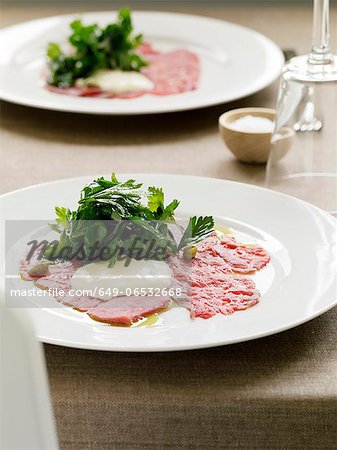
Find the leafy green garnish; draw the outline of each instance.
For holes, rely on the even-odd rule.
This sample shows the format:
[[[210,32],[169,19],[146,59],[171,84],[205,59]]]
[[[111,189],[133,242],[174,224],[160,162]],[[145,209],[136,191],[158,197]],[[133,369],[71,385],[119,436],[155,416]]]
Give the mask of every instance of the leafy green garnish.
[[[116,179],[115,174],[112,174],[111,180],[106,180],[102,177],[94,181],[83,188],[79,202],[79,206],[73,217],[74,220],[102,220],[119,219],[131,220],[135,216],[145,219],[149,218],[147,208],[141,204],[142,193],[140,189],[142,185],[131,179],[124,182],[120,182]]]
[[[109,24],[105,27],[100,27],[96,24],[90,25],[84,25],[81,20],[77,19],[70,24],[72,32],[68,40],[71,50],[70,52],[64,52],[57,43],[49,43],[47,50],[47,56],[49,72],[48,83],[62,88],[66,88],[74,85],[75,81],[80,78],[85,78],[89,76],[98,69],[119,69],[125,71],[138,71],[147,64],[146,60],[139,55],[135,50],[142,43],[143,39],[141,34],[133,36],[133,28],[129,8],[123,8],[119,11],[116,23]]]
[[[214,232],[214,220],[212,216],[198,217],[194,216],[189,219],[188,227],[187,225],[184,233],[178,246],[178,250],[191,245],[195,244],[201,240],[207,237]]]
[[[156,220],[170,220],[174,218],[174,213],[175,209],[179,206],[179,201],[175,199],[168,206],[164,207],[164,194],[162,188],[149,187],[148,192],[148,207],[153,214]]]
[[[164,259],[186,247],[195,244],[213,232],[214,221],[212,217],[192,217],[184,231],[177,227],[179,233],[174,233],[172,229],[176,224],[174,212],[180,203],[175,198],[169,205],[165,206],[163,189],[152,186],[148,188],[147,192],[142,191],[142,183],[138,183],[132,179],[122,182],[118,181],[113,172],[110,181],[100,177],[84,187],[81,192],[78,209],[73,211],[63,207],[56,207],[56,224],[51,225],[52,229],[61,234],[58,242],[46,250],[45,257],[49,259],[73,259],[80,256],[84,259],[96,259],[91,253],[95,243],[99,242],[101,248],[105,248],[112,253],[108,258],[110,265],[114,264],[118,255],[118,251],[130,258],[141,259]],[[143,203],[146,198],[148,203]]]

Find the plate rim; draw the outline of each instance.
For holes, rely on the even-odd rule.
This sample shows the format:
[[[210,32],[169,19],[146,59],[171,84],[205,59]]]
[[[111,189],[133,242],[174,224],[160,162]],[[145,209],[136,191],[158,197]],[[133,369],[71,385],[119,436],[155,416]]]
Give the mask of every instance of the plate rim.
[[[149,109],[129,111],[93,110],[89,111],[86,107],[82,109],[77,106],[70,106],[62,104],[58,105],[57,103],[51,106],[52,101],[41,101],[33,99],[28,100],[12,94],[8,94],[4,88],[0,85],[0,99],[14,104],[45,110],[81,114],[124,116],[159,114],[196,110],[233,102],[254,94],[266,88],[278,78],[280,74],[285,60],[282,52],[280,48],[272,39],[260,32],[246,26],[237,23],[199,14],[193,14],[165,11],[150,11],[133,9],[132,12],[145,16],[158,15],[168,15],[189,18],[195,18],[219,24],[232,26],[257,38],[266,46],[273,50],[274,57],[278,60],[278,64],[274,64],[272,68],[269,68],[268,76],[265,74],[259,76],[260,81],[251,88],[243,90],[242,94],[230,97],[226,100],[216,99],[218,100],[199,101],[194,104],[185,106],[184,104],[179,105],[161,106],[152,107]],[[36,23],[54,19],[65,20],[80,16],[100,14],[114,14],[118,10],[106,10],[104,11],[88,11],[50,16],[26,21],[11,25],[0,30],[0,37],[8,31],[24,25],[32,25]]]
[[[254,340],[273,335],[296,327],[312,320],[328,311],[337,305],[337,296],[327,306],[304,317],[278,328],[251,334],[247,336],[230,339],[224,342],[218,341],[212,341],[202,344],[176,344],[173,346],[162,346],[147,348],[127,348],[114,343],[112,349],[110,343],[83,343],[68,338],[66,342],[61,339],[48,338],[42,334],[37,333],[36,336],[42,342],[50,344],[73,348],[104,351],[145,353],[160,352],[183,351],[210,348],[216,347]],[[166,177],[184,179],[205,180],[206,182],[213,181],[219,181],[228,185],[235,185],[247,187],[256,191],[263,191],[291,201],[307,207],[319,214],[327,221],[335,226],[337,225],[337,220],[328,213],[309,203],[290,195],[267,188],[263,186],[253,185],[246,183],[213,177],[206,177],[194,175],[145,173],[132,172],[128,173],[124,172],[116,175],[122,178],[129,176],[140,177],[154,176],[157,177]],[[14,194],[48,185],[54,185],[63,182],[71,182],[75,180],[94,179],[96,176],[85,175],[85,176],[60,179],[25,187],[0,195],[0,201],[5,198]]]

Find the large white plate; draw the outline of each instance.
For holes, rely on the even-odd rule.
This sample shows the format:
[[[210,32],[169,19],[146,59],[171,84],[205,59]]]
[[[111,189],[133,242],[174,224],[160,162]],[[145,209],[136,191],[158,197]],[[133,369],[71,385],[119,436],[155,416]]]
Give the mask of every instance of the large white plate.
[[[149,95],[134,99],[109,99],[77,98],[51,93],[44,89],[41,73],[44,66],[46,45],[50,41],[64,41],[69,33],[69,22],[80,15],[86,22],[106,23],[115,19],[115,12],[101,12],[53,17],[24,23],[0,31],[0,97],[8,101],[29,106],[48,109],[83,113],[106,114],[145,114],[193,109],[231,101],[251,94],[267,86],[279,75],[284,60],[279,48],[265,36],[246,28],[227,22],[203,17],[179,14],[152,12],[132,12],[136,30],[144,33],[145,39],[153,43],[158,49],[186,48],[197,52],[200,56],[202,68],[200,87],[192,92],[164,97]]]
[[[181,199],[180,213],[211,214],[217,217],[218,222],[249,234],[269,250],[272,256],[271,266],[256,281],[263,290],[263,295],[259,304],[243,312],[237,312],[230,316],[218,316],[206,320],[202,319],[190,320],[188,312],[182,308],[176,308],[164,313],[162,323],[152,328],[127,328],[113,327],[93,321],[87,315],[65,307],[27,308],[33,320],[38,338],[42,341],[60,345],[92,349],[122,351],[162,351],[191,349],[215,346],[248,340],[272,334],[296,326],[325,312],[337,303],[336,286],[336,221],[326,213],[297,199],[250,185],[215,179],[170,175],[131,175],[149,185],[163,186],[168,201],[174,197]],[[79,192],[85,183],[91,181],[94,177],[85,177],[54,182],[23,189],[0,197],[1,222],[3,227],[3,219],[52,219],[54,204],[75,207]],[[54,299],[45,300],[49,306],[58,305]],[[4,237],[0,243],[0,250],[4,251]],[[28,282],[20,281],[23,287],[27,287]],[[131,176],[121,175],[122,179]]]

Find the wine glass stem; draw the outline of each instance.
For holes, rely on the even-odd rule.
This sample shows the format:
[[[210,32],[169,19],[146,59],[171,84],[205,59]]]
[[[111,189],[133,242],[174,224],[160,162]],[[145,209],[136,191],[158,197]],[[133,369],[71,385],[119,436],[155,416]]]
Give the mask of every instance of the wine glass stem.
[[[311,51],[308,60],[309,64],[328,64],[332,62],[332,56],[330,52],[329,41],[329,0],[314,0],[313,28],[312,37]]]

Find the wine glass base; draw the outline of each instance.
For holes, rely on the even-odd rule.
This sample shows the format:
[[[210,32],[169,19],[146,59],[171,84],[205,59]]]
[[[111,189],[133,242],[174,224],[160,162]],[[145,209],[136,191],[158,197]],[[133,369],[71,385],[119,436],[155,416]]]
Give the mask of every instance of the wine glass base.
[[[284,67],[283,72],[283,77],[287,80],[316,83],[323,82],[333,82],[337,81],[337,55],[332,55],[330,63],[326,64],[314,64],[310,63],[308,55],[303,55],[292,58]]]

